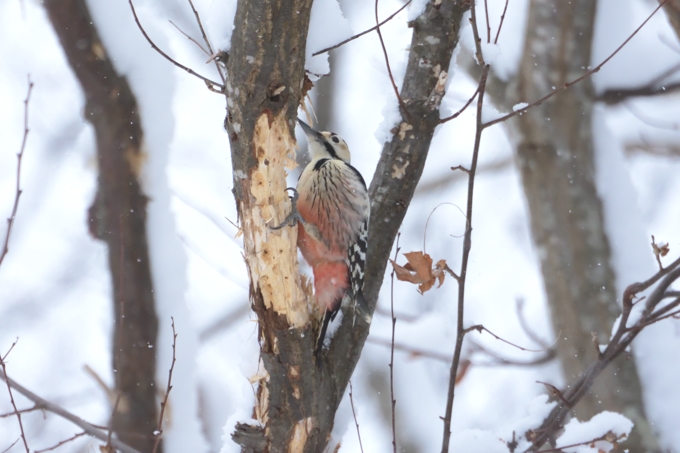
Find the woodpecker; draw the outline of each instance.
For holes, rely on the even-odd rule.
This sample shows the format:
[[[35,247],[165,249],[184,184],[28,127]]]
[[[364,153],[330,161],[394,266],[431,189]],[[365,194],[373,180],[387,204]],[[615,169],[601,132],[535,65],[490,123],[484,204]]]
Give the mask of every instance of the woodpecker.
[[[331,132],[318,132],[302,121],[297,119],[307,138],[312,161],[302,171],[293,199],[293,212],[279,228],[289,223],[293,216],[298,220],[298,246],[304,258],[313,270],[316,301],[326,310],[317,341],[317,354],[321,351],[328,325],[338,312],[344,297],[349,296],[356,310],[369,322],[370,317],[363,293],[364,272],[367,248],[367,240],[370,205],[366,184],[358,170],[351,165],[349,148],[341,137]]]

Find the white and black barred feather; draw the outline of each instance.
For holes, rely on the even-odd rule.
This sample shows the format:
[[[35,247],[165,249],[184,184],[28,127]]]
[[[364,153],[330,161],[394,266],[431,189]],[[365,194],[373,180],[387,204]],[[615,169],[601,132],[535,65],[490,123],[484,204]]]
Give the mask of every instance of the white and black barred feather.
[[[348,254],[350,279],[352,296],[353,301],[363,317],[370,322],[370,314],[363,293],[363,289],[367,251],[368,229],[368,215],[360,226],[359,230],[355,239],[348,247]]]

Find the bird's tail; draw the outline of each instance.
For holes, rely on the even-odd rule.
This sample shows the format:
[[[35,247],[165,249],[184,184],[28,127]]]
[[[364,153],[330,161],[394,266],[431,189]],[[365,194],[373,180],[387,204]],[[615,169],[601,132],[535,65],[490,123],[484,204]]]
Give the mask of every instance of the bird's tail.
[[[334,319],[336,314],[338,310],[333,311],[326,309],[324,316],[318,336],[316,341],[315,354],[318,363],[320,363],[321,354],[328,326],[332,319]]]

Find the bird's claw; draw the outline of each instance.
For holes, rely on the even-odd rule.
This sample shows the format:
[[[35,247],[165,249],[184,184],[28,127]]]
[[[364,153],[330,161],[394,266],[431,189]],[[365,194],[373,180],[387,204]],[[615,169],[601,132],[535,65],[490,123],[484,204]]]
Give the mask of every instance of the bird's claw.
[[[294,227],[299,222],[304,224],[305,223],[298,211],[296,206],[299,195],[298,191],[295,188],[289,187],[285,191],[291,190],[293,195],[289,197],[291,201],[292,207],[290,214],[288,215],[280,225],[270,227],[271,230],[279,230],[285,226],[289,226]]]

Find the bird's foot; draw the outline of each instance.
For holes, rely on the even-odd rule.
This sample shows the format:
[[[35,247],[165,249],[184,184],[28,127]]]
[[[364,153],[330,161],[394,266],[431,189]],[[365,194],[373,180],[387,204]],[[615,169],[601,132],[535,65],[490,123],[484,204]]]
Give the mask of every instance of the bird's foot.
[[[293,195],[289,197],[291,201],[292,207],[290,214],[284,219],[283,223],[277,226],[271,226],[270,229],[275,230],[281,229],[285,226],[289,226],[293,227],[297,225],[298,221],[303,224],[306,223],[299,213],[297,209],[297,202],[299,195],[298,191],[295,188],[289,187],[285,191],[292,190]]]

